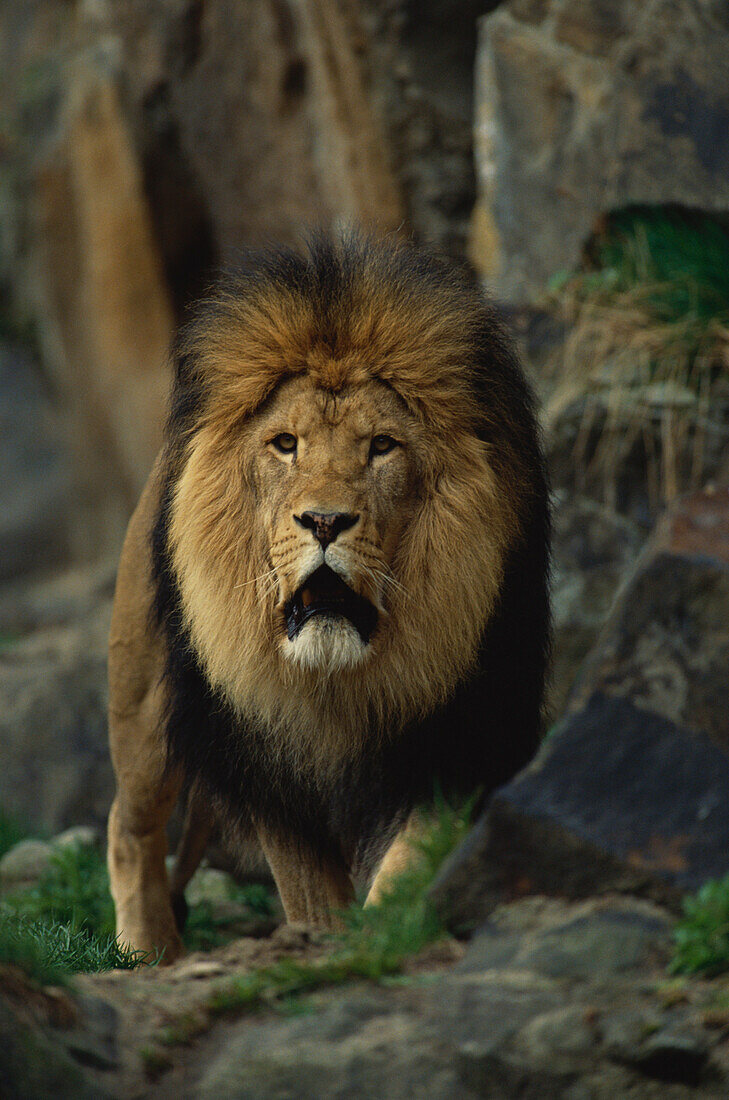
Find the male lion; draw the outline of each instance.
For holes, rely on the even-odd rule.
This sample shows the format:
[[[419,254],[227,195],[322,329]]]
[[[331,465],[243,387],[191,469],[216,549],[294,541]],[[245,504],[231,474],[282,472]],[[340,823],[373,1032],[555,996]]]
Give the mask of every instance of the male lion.
[[[179,340],[166,445],[131,521],[120,564],[110,643],[110,739],[118,787],[109,822],[109,864],[119,936],[137,948],[163,950],[169,962],[182,950],[174,914],[184,908],[183,890],[205,846],[210,807],[226,821],[233,838],[257,837],[274,875],[288,919],[328,926],[353,896],[353,880],[372,883],[369,898],[377,899],[407,849],[402,836],[412,810],[439,789],[452,796],[501,784],[529,760],[537,745],[548,642],[548,498],[531,393],[495,314],[468,276],[439,259],[394,242],[377,243],[354,236],[316,239],[305,256],[285,250],[254,255],[203,303]],[[188,820],[171,886],[165,868],[165,824],[183,786],[191,792]]]

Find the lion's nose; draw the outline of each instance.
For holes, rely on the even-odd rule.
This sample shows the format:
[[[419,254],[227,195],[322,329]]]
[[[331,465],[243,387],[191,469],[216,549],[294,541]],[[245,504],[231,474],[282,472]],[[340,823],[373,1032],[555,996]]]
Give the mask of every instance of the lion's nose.
[[[301,526],[314,532],[315,537],[324,549],[337,538],[341,532],[350,528],[358,521],[359,515],[340,513],[320,513],[308,511],[294,517],[295,521]]]

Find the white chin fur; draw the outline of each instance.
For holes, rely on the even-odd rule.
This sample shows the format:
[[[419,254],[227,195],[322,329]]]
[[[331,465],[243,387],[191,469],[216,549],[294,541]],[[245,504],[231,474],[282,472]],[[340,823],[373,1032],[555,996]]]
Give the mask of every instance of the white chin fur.
[[[307,622],[294,640],[285,644],[284,649],[287,658],[305,668],[327,673],[334,673],[361,663],[368,656],[369,648],[362,640],[355,627],[345,619],[316,616]]]

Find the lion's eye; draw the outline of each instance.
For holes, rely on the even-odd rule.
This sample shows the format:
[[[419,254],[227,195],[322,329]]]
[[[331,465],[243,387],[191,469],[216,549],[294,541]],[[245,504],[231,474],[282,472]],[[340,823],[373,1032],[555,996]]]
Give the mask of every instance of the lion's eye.
[[[297,447],[297,438],[293,434],[284,432],[273,438],[272,443],[275,448],[282,453],[287,454],[291,454],[295,452]]]
[[[394,438],[389,435],[381,434],[373,437],[371,442],[370,451],[370,457],[382,455],[386,454],[393,450],[398,444]]]

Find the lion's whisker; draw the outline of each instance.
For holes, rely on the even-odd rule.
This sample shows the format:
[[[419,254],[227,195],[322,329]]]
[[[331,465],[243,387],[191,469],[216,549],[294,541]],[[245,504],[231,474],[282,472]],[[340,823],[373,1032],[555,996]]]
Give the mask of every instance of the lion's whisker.
[[[276,569],[272,569],[264,573],[247,581],[233,586],[234,589],[238,589],[249,586],[276,574]]]

